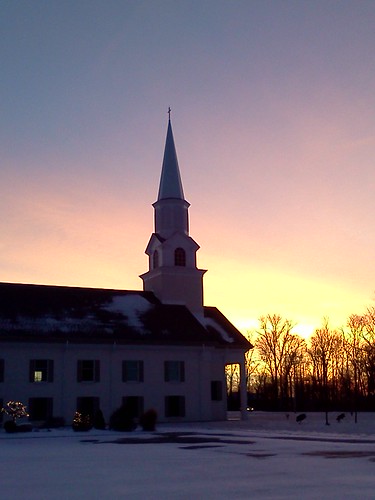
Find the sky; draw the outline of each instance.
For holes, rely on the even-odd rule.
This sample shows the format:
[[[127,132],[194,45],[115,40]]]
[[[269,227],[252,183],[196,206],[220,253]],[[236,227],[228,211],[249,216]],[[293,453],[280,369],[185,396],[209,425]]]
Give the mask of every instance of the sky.
[[[169,105],[185,196],[190,203],[190,235],[199,243],[198,266],[204,269],[205,305],[216,305],[243,333],[256,327],[260,316],[277,313],[296,324],[295,332],[307,336],[327,318],[335,329],[345,325],[348,316],[374,305],[375,247],[375,92],[375,2],[371,0],[230,0],[63,0],[2,0],[0,4],[0,151],[0,281],[130,289],[142,289],[141,275],[149,267],[144,251],[153,228],[153,204],[157,196],[167,125]]]

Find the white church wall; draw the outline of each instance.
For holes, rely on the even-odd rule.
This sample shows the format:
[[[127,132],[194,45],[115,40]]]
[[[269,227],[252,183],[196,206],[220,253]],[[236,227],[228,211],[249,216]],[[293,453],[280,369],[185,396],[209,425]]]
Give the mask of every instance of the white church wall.
[[[67,423],[70,423],[77,408],[77,398],[99,398],[100,406],[107,421],[113,411],[122,404],[122,398],[131,396],[144,398],[144,411],[152,407],[157,411],[159,421],[200,421],[225,418],[226,402],[224,393],[222,401],[211,401],[211,381],[222,380],[224,376],[224,362],[222,350],[204,347],[180,346],[145,346],[106,344],[2,343],[2,356],[6,360],[4,372],[4,382],[0,384],[0,397],[5,402],[9,400],[18,400],[28,405],[30,398],[53,398],[53,415],[64,417]],[[53,360],[53,381],[30,382],[30,360]],[[122,382],[122,364],[123,360],[139,360],[143,362],[143,382]],[[100,377],[98,381],[77,381],[77,365],[80,360],[99,361]],[[164,361],[183,361],[184,371],[184,381],[164,381]],[[181,417],[169,417],[165,415],[165,397],[178,396],[185,399],[185,415]]]

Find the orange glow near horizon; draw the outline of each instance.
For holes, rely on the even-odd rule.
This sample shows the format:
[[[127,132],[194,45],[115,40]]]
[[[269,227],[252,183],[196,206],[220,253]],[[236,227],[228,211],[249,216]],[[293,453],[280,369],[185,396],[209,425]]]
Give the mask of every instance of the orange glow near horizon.
[[[320,327],[325,317],[329,319],[332,328],[339,328],[344,327],[350,314],[364,312],[365,308],[372,303],[371,298],[353,290],[343,288],[342,284],[322,280],[318,281],[310,276],[299,276],[286,273],[276,269],[261,269],[240,260],[227,262],[216,258],[212,270],[205,275],[205,301],[207,305],[217,305],[243,333],[257,330],[259,317],[276,313],[289,320],[295,325],[293,332],[306,338],[312,334],[316,328]]]

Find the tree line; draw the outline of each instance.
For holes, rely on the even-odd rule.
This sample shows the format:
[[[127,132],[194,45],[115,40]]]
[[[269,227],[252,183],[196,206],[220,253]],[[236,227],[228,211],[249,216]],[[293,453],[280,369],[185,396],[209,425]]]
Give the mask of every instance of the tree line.
[[[248,397],[248,404],[259,410],[302,411],[325,411],[327,420],[329,411],[349,411],[354,413],[356,417],[358,411],[375,411],[375,307],[370,307],[361,315],[353,314],[348,319],[344,328],[336,329],[331,327],[328,319],[324,319],[320,328],[317,328],[308,340],[293,332],[295,326],[291,321],[276,314],[263,316],[259,320],[259,328],[247,336],[254,347],[246,353],[246,370]],[[238,366],[229,365],[227,369],[227,383],[229,403],[238,392],[239,374]]]

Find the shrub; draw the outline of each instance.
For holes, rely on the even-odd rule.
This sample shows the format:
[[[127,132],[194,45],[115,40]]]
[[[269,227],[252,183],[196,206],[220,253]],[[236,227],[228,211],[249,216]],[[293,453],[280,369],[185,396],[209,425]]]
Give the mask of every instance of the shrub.
[[[137,426],[134,419],[129,411],[126,406],[122,406],[115,410],[112,414],[110,418],[110,429],[118,431],[123,431],[127,432],[135,430]]]
[[[4,430],[8,433],[29,432],[31,432],[33,428],[32,425],[27,423],[18,425],[13,420],[11,421],[6,421],[4,424]]]
[[[76,410],[74,417],[72,425],[73,430],[76,431],[89,431],[92,427],[92,425],[91,420],[89,415],[84,415],[77,411]]]
[[[12,418],[13,422],[16,422],[17,419],[29,416],[26,410],[26,405],[20,402],[12,401],[8,401],[5,406],[1,409],[1,412],[3,412]]]
[[[144,432],[145,431],[155,431],[155,429],[157,418],[157,412],[153,409],[149,409],[141,415],[140,420],[140,424]]]
[[[16,423],[12,420],[10,421],[6,421],[3,426],[5,431],[8,433],[13,433],[17,432],[17,427]]]
[[[5,421],[4,426],[5,431],[9,433],[22,432],[31,432],[32,428],[31,424],[26,424],[16,425],[17,419],[23,418],[29,416],[26,410],[26,407],[23,403],[14,401],[8,401],[4,407],[0,411],[11,417],[13,419],[10,421]]]

